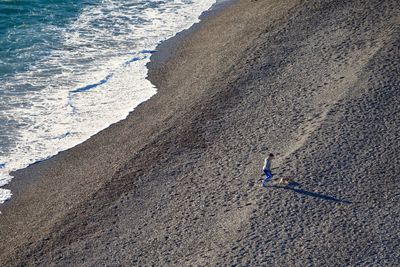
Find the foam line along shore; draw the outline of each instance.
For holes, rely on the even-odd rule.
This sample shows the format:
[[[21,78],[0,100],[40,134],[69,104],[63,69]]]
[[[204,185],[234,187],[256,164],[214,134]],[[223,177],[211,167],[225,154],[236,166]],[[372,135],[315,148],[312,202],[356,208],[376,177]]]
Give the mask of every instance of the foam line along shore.
[[[178,0],[164,1],[87,1],[83,4],[77,1],[70,4],[56,3],[43,0],[34,3],[0,1],[2,27],[0,33],[0,68],[0,187],[10,182],[12,177],[10,173],[36,162],[41,161],[82,142],[111,124],[124,119],[136,106],[152,97],[158,90],[148,81],[146,64],[158,44],[199,21],[200,14],[211,7],[216,1],[208,0],[182,1]],[[0,203],[10,198],[12,193],[9,189],[0,188]]]

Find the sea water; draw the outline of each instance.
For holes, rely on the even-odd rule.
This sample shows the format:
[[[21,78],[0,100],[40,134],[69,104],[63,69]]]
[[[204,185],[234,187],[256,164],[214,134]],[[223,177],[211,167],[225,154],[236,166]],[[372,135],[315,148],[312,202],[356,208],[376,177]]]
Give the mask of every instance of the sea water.
[[[156,93],[156,88],[146,79],[147,73],[146,64],[159,43],[196,23],[201,13],[211,7],[216,0],[24,0],[0,0],[0,187],[6,184],[12,179],[10,172],[23,168],[33,163],[50,157],[61,151],[75,146],[111,124],[123,119],[140,103],[147,100]],[[0,188],[0,204],[9,198],[13,192]]]

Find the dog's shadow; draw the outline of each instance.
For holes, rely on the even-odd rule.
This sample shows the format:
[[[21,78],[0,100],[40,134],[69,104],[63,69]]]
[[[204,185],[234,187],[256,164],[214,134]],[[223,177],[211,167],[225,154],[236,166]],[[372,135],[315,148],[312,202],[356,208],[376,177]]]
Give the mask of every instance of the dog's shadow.
[[[311,197],[333,202],[340,203],[350,204],[353,202],[346,200],[337,198],[337,197],[327,195],[315,192],[308,191],[300,188],[302,184],[292,181],[291,180],[288,184],[282,185],[279,184],[271,186],[273,188],[289,190],[299,194]]]

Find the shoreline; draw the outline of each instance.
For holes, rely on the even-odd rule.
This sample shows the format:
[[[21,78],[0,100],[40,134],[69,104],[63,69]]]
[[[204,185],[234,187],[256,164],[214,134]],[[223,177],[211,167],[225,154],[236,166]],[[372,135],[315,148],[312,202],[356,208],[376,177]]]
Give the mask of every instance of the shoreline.
[[[11,176],[10,182],[1,187],[8,191],[11,187],[13,188],[12,195],[16,195],[13,193],[15,190],[19,192],[24,188],[35,181],[32,179],[34,181],[17,182],[18,186],[14,186],[11,184],[13,180],[14,174],[19,175],[17,173],[33,166],[49,160],[63,152],[73,148],[77,146],[86,141],[103,130],[109,127],[113,124],[117,123],[122,120],[125,120],[129,115],[129,114],[133,112],[135,108],[131,108],[129,113],[127,114],[125,118],[119,120],[111,124],[105,128],[96,132],[92,135],[80,142],[71,147],[59,151],[55,154],[51,156],[47,156],[34,162],[30,164],[25,167],[12,171],[8,174]],[[201,21],[201,19],[213,13],[219,11],[217,10],[225,5],[232,0],[216,0],[217,2],[213,4],[209,10],[203,11],[199,18],[199,22],[194,23],[189,29],[185,29],[181,32],[188,32],[188,34],[193,27]],[[0,211],[8,202],[12,201],[10,197],[5,202],[0,204]],[[163,43],[167,40],[160,42],[157,47]],[[176,36],[172,36],[174,37],[168,38],[168,40],[174,38]],[[148,81],[148,76],[144,78]],[[146,65],[147,70],[148,72],[148,68]],[[146,100],[141,103],[148,101]],[[180,34],[178,32],[176,35]],[[75,91],[71,91],[72,93]]]
[[[37,161],[24,168],[11,172],[10,174],[13,178],[9,183],[1,187],[2,188],[10,190],[12,195],[10,199],[7,199],[4,203],[0,204],[0,211],[10,205],[14,198],[18,197],[25,190],[40,179],[40,175],[35,170],[35,165],[44,165],[44,168],[53,161],[62,160],[63,154],[87,141],[103,131],[114,125],[126,120],[135,112],[135,110],[148,101],[148,99],[140,104],[129,113],[125,119],[116,122],[110,125],[106,128],[96,133],[84,141],[68,149],[60,151],[57,154],[46,159]],[[224,8],[234,3],[237,0],[216,0],[216,2],[210,9],[203,12],[199,17],[199,22],[195,23],[189,28],[177,33],[176,35],[158,44],[155,50],[156,52],[150,56],[150,61],[146,65],[148,72],[146,79],[153,83],[150,79],[152,68],[155,69],[165,62],[174,55],[174,50],[185,37],[196,30],[201,22],[208,17],[216,15]],[[157,88],[157,94],[159,89]]]
[[[159,91],[154,97],[142,104],[126,119],[110,126],[85,142],[33,168],[42,177],[26,188],[0,218],[0,261],[3,265],[144,266],[286,266],[309,265],[316,266],[395,265],[400,257],[396,218],[400,217],[400,208],[396,197],[400,189],[397,181],[400,163],[397,159],[400,110],[398,103],[399,38],[396,31],[400,22],[396,1],[256,1],[238,0],[197,25],[196,29],[178,40],[178,48],[164,46],[171,57],[153,57],[161,64],[150,66],[149,78]],[[271,151],[277,156],[271,167],[277,178],[293,178],[301,187],[261,187],[260,169],[265,155]],[[21,177],[31,174],[29,168],[19,173]]]

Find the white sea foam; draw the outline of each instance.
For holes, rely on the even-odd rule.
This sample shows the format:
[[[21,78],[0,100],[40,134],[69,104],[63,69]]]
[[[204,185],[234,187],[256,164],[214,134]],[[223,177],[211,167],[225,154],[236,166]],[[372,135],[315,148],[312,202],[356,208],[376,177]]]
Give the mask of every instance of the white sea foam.
[[[158,8],[144,7],[138,12],[137,5],[150,2],[134,0],[128,1],[104,0],[101,5],[88,8],[67,28],[48,28],[63,38],[63,46],[53,50],[50,55],[30,66],[29,70],[18,74],[14,77],[0,82],[0,86],[14,94],[5,96],[8,106],[0,111],[0,118],[10,124],[18,126],[11,129],[18,129],[9,132],[7,137],[13,143],[6,149],[0,150],[0,186],[7,184],[11,179],[10,172],[23,168],[33,163],[50,157],[61,151],[77,145],[111,124],[123,119],[140,103],[147,100],[156,93],[156,88],[146,79],[147,73],[146,65],[157,44],[196,23],[201,13],[211,7],[215,0],[174,0],[158,3]],[[0,204],[11,197],[11,191],[0,188]],[[29,93],[20,93],[14,90],[26,86],[32,88]]]

